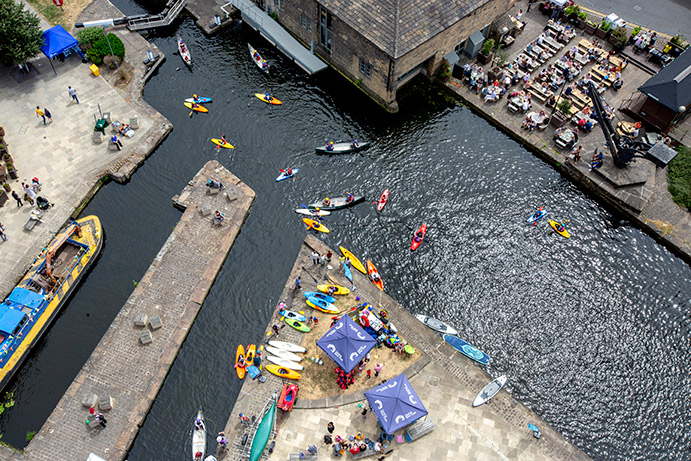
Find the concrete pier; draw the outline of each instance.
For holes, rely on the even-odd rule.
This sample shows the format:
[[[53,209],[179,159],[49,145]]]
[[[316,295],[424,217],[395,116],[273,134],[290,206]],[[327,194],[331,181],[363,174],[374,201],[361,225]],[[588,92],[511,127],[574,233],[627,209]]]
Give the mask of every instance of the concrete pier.
[[[301,344],[309,350],[305,355],[303,376],[315,372],[328,376],[329,391],[314,396],[314,388],[301,390],[294,409],[288,414],[280,413],[277,419],[278,433],[273,453],[267,456],[269,460],[285,460],[314,444],[318,447],[320,459],[333,459],[332,448],[322,443],[327,423],[332,420],[336,427],[335,433],[345,437],[361,432],[365,438],[376,439],[379,433],[376,419],[371,413],[363,419],[358,404],[365,403],[363,392],[379,384],[382,379],[392,379],[402,367],[429,412],[428,418],[437,426],[432,432],[411,443],[393,440],[385,451],[394,450],[390,458],[405,461],[459,459],[477,459],[584,460],[589,458],[504,389],[487,404],[477,408],[471,406],[472,400],[492,378],[473,362],[443,342],[439,335],[422,324],[390,297],[382,293],[362,274],[353,269],[355,291],[337,301],[339,308],[356,305],[355,295],[379,309],[384,308],[400,333],[417,351],[412,357],[404,358],[386,348],[373,349],[370,367],[377,361],[385,364],[378,378],[367,379],[365,375],[358,376],[350,390],[340,390],[335,382],[334,362],[314,345],[321,333],[301,333],[291,328],[282,328],[277,339]],[[313,265],[310,254],[314,251],[324,255],[329,249],[317,238],[309,235],[305,240],[280,298],[295,310],[304,310],[306,315],[318,315],[321,325],[328,327],[331,316],[312,310],[305,304],[302,292],[294,288],[294,279],[301,274],[303,291],[313,290],[329,276],[336,281],[344,280],[335,251],[331,264],[335,269],[327,272],[326,266]],[[247,430],[239,421],[238,414],[257,415],[272,393],[280,391],[283,383],[280,378],[265,372],[267,380],[264,384],[246,378],[225,429],[229,442],[228,449],[216,455],[219,459],[242,460],[242,439]],[[542,439],[536,440],[528,429],[528,422],[536,425],[542,430]],[[262,340],[271,336],[271,326],[280,320],[275,313]],[[318,354],[325,365],[316,365],[306,358]],[[308,392],[313,398],[303,398]],[[382,274],[385,283],[387,274]]]
[[[67,390],[46,422],[22,454],[0,447],[0,459],[25,460],[49,460],[62,459],[85,460],[91,452],[107,460],[120,460],[124,459],[167,375],[252,206],[255,193],[216,161],[209,161],[174,200],[174,206],[185,209],[180,221],[80,372]],[[84,421],[89,418],[88,408],[83,405],[84,397],[94,394],[99,396],[101,404],[113,402],[111,410],[102,410],[108,422],[107,429],[89,427]],[[224,183],[226,189],[212,190],[205,185],[210,175]],[[216,209],[226,215],[222,225],[214,224],[212,216]],[[137,326],[134,319],[143,320],[144,326]]]

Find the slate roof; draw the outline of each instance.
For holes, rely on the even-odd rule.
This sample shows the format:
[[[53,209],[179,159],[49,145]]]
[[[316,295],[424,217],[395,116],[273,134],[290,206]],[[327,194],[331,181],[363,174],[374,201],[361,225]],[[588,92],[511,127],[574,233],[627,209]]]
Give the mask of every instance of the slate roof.
[[[656,100],[676,113],[680,106],[686,106],[688,110],[691,100],[691,49],[687,49],[671,63],[658,72],[639,88],[639,90]]]
[[[397,59],[438,34],[491,0],[317,0],[335,16],[349,25],[392,58]]]

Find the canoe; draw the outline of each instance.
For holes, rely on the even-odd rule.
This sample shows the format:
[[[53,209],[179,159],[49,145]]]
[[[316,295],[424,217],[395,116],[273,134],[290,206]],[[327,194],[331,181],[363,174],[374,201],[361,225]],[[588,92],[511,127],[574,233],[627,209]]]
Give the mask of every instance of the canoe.
[[[295,209],[294,211],[299,214],[311,216],[320,217],[327,216],[331,214],[331,211],[319,210],[303,208],[301,209]]]
[[[298,353],[306,352],[306,348],[300,346],[293,343],[275,340],[269,340],[268,344],[274,347],[291,352]]]
[[[338,210],[352,206],[363,201],[366,198],[363,196],[354,196],[354,198],[351,202],[347,202],[347,197],[343,195],[343,197],[330,198],[330,203],[328,206],[324,204],[324,201],[316,202],[307,205],[308,208],[319,208],[320,210],[324,210],[331,211]]]
[[[507,376],[501,376],[490,383],[477,395],[472,404],[473,408],[479,406],[487,402],[496,395],[507,382]]]
[[[348,250],[342,246],[339,246],[340,251],[345,257],[349,258],[352,266],[367,276],[367,272],[365,267],[360,261],[357,257]]]
[[[554,220],[550,219],[549,222],[550,226],[554,229],[554,231],[566,238],[570,238],[570,234],[569,233],[565,228],[562,223],[560,223]]]
[[[297,312],[296,312],[289,310],[284,310],[280,312],[280,313],[283,317],[297,320],[301,322],[306,322],[307,318],[303,315]]]
[[[413,251],[417,249],[421,244],[424,239],[427,229],[427,225],[423,224],[414,235],[413,239],[411,243],[411,251]],[[422,237],[420,241],[418,243],[415,239],[415,236],[420,232],[422,232]]]
[[[193,423],[192,444],[192,460],[203,459],[206,453],[206,427],[202,408],[200,407],[198,410],[195,420]],[[197,420],[201,420],[201,428],[197,428]],[[199,453],[201,453],[201,457],[199,457]]]
[[[427,316],[422,314],[415,314],[415,317],[430,328],[441,333],[452,335],[457,335],[459,332],[447,324],[443,322],[433,318]]]
[[[251,365],[256,355],[256,346],[253,344],[251,344],[247,346],[245,356],[246,363],[247,365]]]
[[[335,303],[337,299],[333,297],[320,292],[308,291],[306,291],[302,294],[307,298],[313,297],[315,298],[324,301],[328,303]]]
[[[258,461],[261,457],[271,437],[274,430],[276,409],[276,400],[273,396],[262,411],[263,415],[252,439],[250,451],[249,461]]]
[[[347,295],[351,291],[347,288],[343,287],[339,285],[335,285],[324,284],[316,286],[318,290],[324,293],[328,293],[330,287],[334,287],[335,289],[334,293],[332,294],[341,295]]]
[[[291,379],[296,380],[301,378],[301,374],[293,370],[288,369],[283,367],[281,367],[275,364],[271,364],[266,366],[266,370],[273,374],[282,378]]]
[[[314,220],[307,218],[302,218],[303,223],[304,222],[308,229],[313,229],[319,232],[328,233],[330,232],[328,228],[322,224],[315,220]]]
[[[381,277],[376,268],[370,260],[366,261],[367,272],[370,279],[379,289],[383,291],[383,281]],[[379,275],[379,279],[376,281],[372,278],[375,273]]]
[[[212,102],[212,98],[206,97],[198,97],[196,98],[192,97],[194,98],[189,98],[185,99],[185,103],[186,102],[201,104],[210,103]]]
[[[469,358],[478,362],[484,365],[488,365],[490,362],[490,357],[485,353],[461,339],[456,336],[445,334],[443,336],[444,341]]]
[[[285,318],[284,321],[289,325],[299,331],[307,333],[308,332],[312,329],[301,322],[297,320],[288,318]]]
[[[235,365],[236,373],[239,379],[243,380],[246,372],[246,371],[244,367],[239,365],[240,356],[244,358],[245,352],[243,344],[239,345],[236,351],[236,358]]]
[[[266,359],[271,362],[283,368],[286,368],[292,370],[300,371],[304,369],[304,367],[296,362],[280,357],[268,355]]]
[[[387,202],[390,194],[389,189],[386,189],[382,194],[378,202],[377,208],[379,212],[380,211],[381,211]]]
[[[202,113],[206,113],[209,111],[206,107],[198,105],[196,106],[195,107],[193,103],[188,102],[184,102],[184,106],[191,110],[196,111]]]
[[[337,314],[341,312],[332,304],[316,298],[311,297],[306,300],[306,302],[309,306],[319,311],[329,314]]]
[[[269,68],[268,64],[254,48],[248,43],[249,52],[251,57],[253,61],[260,69],[268,74],[269,72]]]
[[[541,208],[541,209],[537,211],[528,218],[527,221],[529,223],[534,223],[536,222],[547,214],[549,212],[546,210]]]
[[[290,360],[294,362],[299,362],[303,360],[303,358],[299,356],[292,352],[285,350],[272,346],[266,346],[265,349],[267,353],[271,354],[276,357],[285,359]]]
[[[324,154],[341,154],[352,153],[360,151],[370,147],[371,143],[367,142],[363,143],[359,143],[358,147],[354,147],[352,143],[342,142],[332,144],[334,145],[332,150],[327,149],[328,144],[323,146],[318,147],[315,149],[317,153]]]
[[[179,53],[181,57],[185,63],[186,64],[191,67],[192,63],[191,56],[189,49],[180,36],[178,36],[177,39]]]
[[[270,100],[265,99],[265,93],[255,93],[255,97],[256,97],[264,102],[268,104],[275,105],[281,105],[282,103],[281,101],[272,96]]]
[[[225,142],[220,139],[215,138],[211,138],[211,142],[221,147],[231,149],[235,147],[226,141]]]
[[[340,260],[341,264],[344,270],[344,274],[347,279],[352,283],[353,283],[353,278],[351,269],[346,265],[344,260]]]
[[[287,171],[283,171],[276,179],[277,182],[285,180],[290,178],[294,176],[299,170],[298,168],[293,168],[291,174],[288,174]]]

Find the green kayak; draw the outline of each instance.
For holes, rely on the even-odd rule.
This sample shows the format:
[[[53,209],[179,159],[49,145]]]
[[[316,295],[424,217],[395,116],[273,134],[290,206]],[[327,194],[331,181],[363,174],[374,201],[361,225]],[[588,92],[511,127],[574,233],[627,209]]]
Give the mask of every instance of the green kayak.
[[[308,332],[312,329],[299,321],[291,318],[285,318],[285,322],[292,327],[299,331],[304,332]]]
[[[258,426],[252,442],[250,454],[250,461],[258,461],[261,457],[267,445],[272,433],[274,424],[276,408],[276,402],[274,399],[270,407],[266,412],[264,417]]]

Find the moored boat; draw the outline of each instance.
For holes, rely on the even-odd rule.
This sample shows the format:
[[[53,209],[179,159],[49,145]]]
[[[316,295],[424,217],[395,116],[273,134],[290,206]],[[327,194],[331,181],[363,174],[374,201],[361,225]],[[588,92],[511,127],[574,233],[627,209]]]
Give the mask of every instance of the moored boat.
[[[322,146],[318,147],[315,149],[317,153],[328,154],[342,154],[358,152],[367,148],[372,144],[368,142],[362,143],[358,143],[358,145],[354,145],[353,143],[339,142],[331,145],[331,149],[329,149],[329,144]]]
[[[370,279],[379,289],[383,291],[383,281],[381,277],[373,263],[369,260],[366,261],[367,272]]]
[[[490,362],[490,358],[487,354],[463,340],[456,336],[448,334],[444,334],[443,337],[444,341],[469,358],[478,362],[484,365],[488,365]]]
[[[198,410],[193,427],[192,440],[192,458],[194,461],[203,460],[206,453],[206,430],[204,416],[201,406]]]
[[[353,201],[352,199],[349,203],[346,196],[333,198],[329,199],[328,204],[326,204],[326,199],[319,202],[315,202],[307,205],[307,208],[318,208],[321,210],[325,210],[330,211],[337,210],[349,207],[354,205],[363,201],[365,196],[353,196]]]
[[[0,390],[6,385],[41,336],[46,331],[93,262],[100,253],[103,243],[103,233],[99,218],[92,215],[74,221],[56,235],[30,267],[28,271],[0,307]]]
[[[253,61],[260,69],[268,74],[269,72],[269,66],[266,60],[263,59],[256,49],[254,49],[248,42],[249,51]]]
[[[362,273],[368,275],[365,267],[357,257],[351,252],[344,247],[339,245],[339,248],[344,257],[348,258],[350,260],[350,264],[356,269]]]

